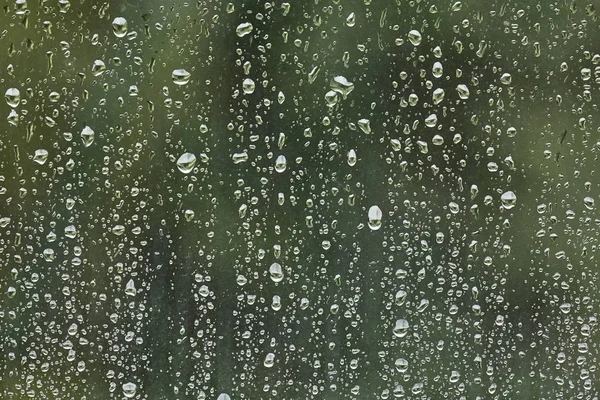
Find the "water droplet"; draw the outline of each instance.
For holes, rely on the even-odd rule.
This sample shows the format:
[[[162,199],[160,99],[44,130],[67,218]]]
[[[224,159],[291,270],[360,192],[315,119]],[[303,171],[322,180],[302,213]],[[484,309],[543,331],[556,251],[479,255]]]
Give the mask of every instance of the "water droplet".
[[[593,198],[588,196],[584,198],[584,204],[587,209],[590,210],[594,209],[595,205],[595,202]]]
[[[33,161],[41,165],[45,164],[47,160],[48,156],[48,151],[44,149],[37,149],[34,154]]]
[[[459,84],[456,89],[460,98],[461,99],[465,100],[469,98],[470,94],[470,92],[467,86],[463,84]]]
[[[94,132],[89,126],[85,126],[81,132],[80,136],[85,147],[89,147],[93,144],[95,136]]]
[[[120,38],[124,37],[127,33],[128,27],[127,21],[125,18],[121,17],[115,17],[112,23],[113,31],[116,37]]]
[[[419,31],[415,30],[411,30],[410,32],[409,30],[408,37],[409,41],[415,46],[417,46],[421,43],[422,39],[421,33]]]
[[[194,154],[190,153],[183,153],[179,158],[176,163],[178,168],[182,173],[186,174],[190,173],[193,169],[196,162],[196,157]]]
[[[234,153],[232,157],[234,164],[239,164],[247,161],[248,159],[248,155],[246,151],[239,153]]]
[[[346,24],[348,27],[352,27],[356,25],[355,24],[356,17],[354,12],[351,12],[346,19]]]
[[[436,61],[433,65],[432,69],[432,73],[435,78],[441,78],[443,75],[443,66],[440,62]]]
[[[126,398],[133,398],[135,395],[137,389],[137,385],[131,382],[129,382],[122,385],[122,387],[123,393]]]
[[[240,24],[239,24],[236,29],[236,33],[238,37],[242,37],[247,35],[251,32],[253,31],[253,25],[249,22],[245,22]]]
[[[349,166],[353,166],[356,165],[357,160],[357,156],[355,150],[352,149],[348,152],[347,157],[347,161]]]
[[[366,134],[371,134],[372,132],[370,125],[370,121],[367,119],[361,119],[358,121],[358,125],[362,131]]]
[[[381,222],[382,218],[382,213],[381,209],[377,206],[371,206],[368,212],[368,224],[371,230],[375,231],[380,229],[382,224]]]
[[[19,105],[20,101],[21,101],[20,92],[17,88],[10,88],[6,90],[5,94],[5,98],[6,102],[10,107],[15,108]]]
[[[394,335],[397,337],[401,338],[405,336],[408,332],[409,328],[409,324],[407,320],[403,319],[398,319],[393,330]]]
[[[177,85],[181,86],[185,85],[189,82],[191,74],[188,71],[184,69],[176,69],[172,71],[172,81]]]
[[[130,279],[127,283],[126,285],[125,292],[128,296],[135,296],[137,292],[135,286],[133,279]]]
[[[92,74],[95,76],[99,76],[103,74],[106,69],[106,67],[105,63],[101,60],[95,60],[92,66]]]
[[[442,102],[445,96],[445,92],[443,89],[439,88],[436,88],[433,93],[432,98],[434,105],[436,105]]]
[[[343,76],[335,76],[330,83],[330,86],[332,90],[342,95],[343,99],[346,99],[348,95],[352,92],[354,88],[354,84],[350,82]]]
[[[273,367],[274,363],[275,357],[274,353],[268,353],[265,358],[264,362],[264,366],[268,368],[269,368]]]
[[[275,166],[275,170],[279,173],[281,173],[285,171],[287,167],[287,163],[286,158],[284,155],[280,155],[276,160]]]
[[[502,84],[506,85],[510,85],[512,80],[512,76],[509,73],[505,73],[501,76],[500,80]]]
[[[501,196],[502,207],[508,210],[508,209],[512,209],[516,204],[517,198],[514,192],[510,191],[504,192]]]
[[[244,79],[244,80],[242,85],[244,94],[252,94],[255,90],[255,83],[252,79],[248,78]]]
[[[284,276],[282,268],[280,264],[278,263],[274,263],[270,266],[269,270],[270,276],[272,280],[272,281],[277,283],[282,281]]]

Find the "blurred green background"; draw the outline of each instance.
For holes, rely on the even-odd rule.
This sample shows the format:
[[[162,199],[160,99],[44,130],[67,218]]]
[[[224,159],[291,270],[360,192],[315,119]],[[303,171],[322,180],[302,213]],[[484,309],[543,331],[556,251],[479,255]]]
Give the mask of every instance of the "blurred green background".
[[[600,57],[596,1],[344,1],[268,2],[36,1],[4,1],[0,21],[0,81],[7,96],[0,127],[0,398],[98,399],[111,398],[170,399],[442,399],[598,399],[598,273],[596,259],[599,219],[594,203],[600,189],[594,172],[600,147],[598,112]],[[189,151],[197,158],[190,173],[181,172],[176,160]],[[371,229],[368,212],[373,205],[381,208],[381,228]],[[174,83],[174,70],[188,71],[189,82]],[[275,262],[282,267],[282,281],[268,271]],[[501,200],[508,191],[517,195],[514,206]]]

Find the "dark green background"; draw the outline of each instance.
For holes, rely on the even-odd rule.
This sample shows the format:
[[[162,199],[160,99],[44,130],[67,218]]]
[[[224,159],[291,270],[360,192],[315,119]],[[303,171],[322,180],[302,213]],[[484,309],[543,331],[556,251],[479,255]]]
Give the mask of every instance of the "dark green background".
[[[379,398],[452,399],[598,399],[598,274],[596,258],[599,218],[597,209],[584,206],[584,197],[597,198],[600,189],[595,174],[600,146],[598,112],[600,73],[599,27],[593,1],[465,1],[455,7],[447,1],[292,1],[286,15],[283,2],[236,2],[232,11],[225,2],[73,1],[61,11],[57,2],[27,1],[28,12],[17,15],[14,1],[4,2],[0,22],[0,89],[19,88],[18,125],[0,120],[0,218],[11,218],[0,230],[0,397],[8,399],[36,398],[85,399],[124,398],[122,384],[136,383],[136,398],[159,399],[217,398],[223,392],[235,399],[374,399]],[[329,108],[324,99],[334,76],[343,76],[355,85],[348,97]],[[187,151],[199,158],[191,174],[180,173],[174,161]],[[384,211],[381,230],[369,230],[367,213],[374,204]],[[127,18],[129,35],[117,39],[110,24],[118,15]],[[188,85],[175,86],[170,74],[181,67],[192,73]],[[284,267],[284,281],[274,284],[267,271],[275,260]],[[84,148],[79,134],[86,125],[96,131],[93,145]],[[392,331],[398,318],[410,323],[407,336],[395,339]],[[516,207],[503,209],[500,197],[506,190],[517,194]],[[253,94],[243,94],[241,82],[250,77],[257,84]],[[434,106],[430,98],[435,88],[445,89],[445,100]],[[94,60],[102,60],[108,69],[99,77],[91,73]],[[251,21],[253,32],[238,38],[236,26]],[[38,148],[50,154],[43,166],[31,159]],[[455,90],[458,84],[468,85],[471,97],[462,101]],[[422,42],[414,47],[407,38],[413,28],[422,34]],[[279,154],[288,160],[283,174],[273,170]],[[437,60],[444,66],[444,76],[435,79],[431,69]],[[398,358],[409,361],[408,371],[401,373],[393,365]],[[435,128],[425,127],[424,119],[435,112],[439,120]],[[360,119],[369,119],[372,133],[366,135],[357,125]],[[235,165],[231,156],[247,150],[248,161]],[[347,164],[347,152],[353,148],[359,157],[355,167]],[[128,297],[124,288],[133,279],[138,294]],[[399,289],[409,293],[403,305],[394,302]],[[263,366],[267,353],[276,354],[273,368]],[[282,309],[271,309],[273,295],[281,296]],[[420,98],[416,106],[403,104],[413,92]],[[63,234],[70,224],[77,228],[76,239]],[[445,138],[442,147],[431,144],[435,133]],[[52,261],[43,259],[46,248],[55,251]],[[399,139],[403,148],[395,152],[390,140]],[[117,224],[126,228],[123,236],[112,233]],[[317,66],[320,70],[311,84],[308,74]],[[426,311],[416,310],[423,299],[430,302]],[[428,142],[428,153],[419,150],[418,141]],[[184,211],[193,210],[195,219],[187,222]],[[511,83],[500,82],[505,72],[511,75]],[[345,22],[355,12],[354,27]]]

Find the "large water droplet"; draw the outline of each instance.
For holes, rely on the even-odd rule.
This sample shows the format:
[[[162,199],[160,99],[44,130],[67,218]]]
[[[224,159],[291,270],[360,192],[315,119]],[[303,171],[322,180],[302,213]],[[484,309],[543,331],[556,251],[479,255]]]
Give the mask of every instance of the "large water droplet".
[[[411,30],[410,32],[409,30],[408,37],[409,41],[415,46],[417,46],[421,43],[422,39],[421,33],[419,31],[415,30]]]
[[[405,337],[408,332],[409,328],[409,324],[407,320],[403,319],[398,319],[393,330],[394,335],[397,337]]]
[[[379,230],[381,227],[382,213],[381,209],[377,206],[371,206],[368,212],[368,224],[371,230],[376,231],[374,230]]]
[[[114,33],[116,37],[120,38],[124,37],[127,33],[128,27],[127,21],[125,18],[121,17],[117,17],[112,21],[113,33]]]
[[[190,153],[185,153],[181,155],[177,161],[177,166],[180,171],[185,174],[187,174],[191,172],[196,162],[196,157],[194,154]]]
[[[512,209],[516,204],[517,198],[514,192],[510,191],[504,192],[501,196],[502,207],[506,209]]]
[[[122,387],[123,393],[126,398],[132,398],[136,395],[137,385],[131,382],[129,382],[122,385]]]
[[[270,276],[273,282],[280,282],[282,281],[284,276],[282,268],[280,264],[278,263],[274,263],[270,266],[269,270]]]
[[[172,79],[175,84],[181,86],[186,84],[189,82],[191,74],[186,70],[184,69],[174,69],[172,73]]]
[[[21,99],[20,95],[20,91],[16,88],[10,88],[6,90],[5,95],[5,99],[7,103],[10,107],[15,108],[19,105]]]
[[[253,31],[253,25],[249,22],[245,22],[240,24],[239,24],[236,29],[236,33],[238,37],[242,37],[247,35],[251,32]]]
[[[287,165],[286,157],[284,155],[280,155],[276,160],[275,166],[275,170],[279,173],[285,172]]]
[[[81,132],[80,136],[85,147],[89,147],[93,144],[95,136],[94,132],[89,126],[85,126]]]
[[[45,164],[47,160],[48,156],[48,151],[44,149],[37,149],[34,154],[33,161],[41,165]]]

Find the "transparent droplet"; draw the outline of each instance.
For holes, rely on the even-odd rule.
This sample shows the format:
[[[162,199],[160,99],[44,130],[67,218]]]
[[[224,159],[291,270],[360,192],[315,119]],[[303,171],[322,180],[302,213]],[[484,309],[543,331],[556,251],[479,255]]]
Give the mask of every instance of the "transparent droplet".
[[[587,209],[590,210],[594,209],[595,205],[595,202],[593,198],[588,196],[584,198],[584,204]]]
[[[436,114],[430,114],[425,120],[425,125],[428,127],[432,128],[436,126],[437,124],[438,119]]]
[[[253,31],[253,25],[249,22],[245,22],[240,24],[239,24],[236,29],[236,33],[238,37],[242,37],[247,35],[251,32]]]
[[[17,88],[10,88],[6,90],[5,94],[5,98],[6,102],[10,107],[15,108],[19,105],[20,101],[21,101],[20,92]]]
[[[179,158],[176,163],[178,168],[180,172],[186,174],[190,173],[193,169],[196,162],[196,157],[194,154],[190,153],[183,153]]]
[[[33,157],[33,161],[41,165],[45,164],[48,158],[48,151],[44,149],[39,149],[37,150],[36,150]]]
[[[352,27],[356,25],[355,24],[356,17],[354,12],[353,12],[349,14],[346,19],[346,24],[348,27]]]
[[[268,368],[269,368],[273,367],[275,359],[275,354],[273,353],[268,353],[265,358],[264,362],[264,366]]]
[[[255,83],[252,79],[248,78],[244,79],[244,80],[242,85],[244,94],[252,94],[255,90]]]
[[[371,206],[368,212],[368,224],[371,230],[375,231],[380,229],[382,224],[382,213],[381,209],[377,206]]]
[[[361,119],[358,121],[358,125],[362,131],[366,134],[371,134],[372,132],[370,125],[370,121],[367,119]]]
[[[445,92],[443,89],[439,88],[436,88],[433,93],[432,98],[434,105],[436,105],[442,102],[445,96]]]
[[[275,170],[279,173],[281,173],[285,171],[287,167],[287,161],[285,156],[284,155],[280,155],[276,160],[275,165]]]
[[[129,382],[122,385],[123,395],[127,398],[132,398],[136,395],[137,385],[131,382]]]
[[[436,61],[433,65],[432,69],[432,73],[435,78],[441,78],[443,75],[443,65],[438,61]]]
[[[398,372],[403,373],[407,371],[408,369],[409,363],[406,359],[400,358],[395,361],[395,367]]]
[[[469,98],[470,94],[470,92],[467,86],[463,84],[459,84],[456,89],[460,98],[461,99],[465,100]]]
[[[352,149],[348,152],[347,157],[347,162],[349,166],[353,166],[356,165],[357,160],[357,156],[355,150]]]
[[[411,30],[410,32],[409,30],[408,37],[409,41],[415,46],[417,46],[421,43],[422,39],[421,33],[419,31],[415,30]]]
[[[509,73],[505,73],[501,76],[500,80],[502,84],[506,85],[510,85],[512,81],[512,77]]]
[[[94,132],[89,126],[85,126],[81,132],[80,137],[81,135],[82,142],[85,147],[89,147],[93,144],[95,136]]]
[[[183,69],[176,69],[172,71],[172,80],[175,84],[180,86],[185,85],[189,82],[191,75],[187,70]]]
[[[133,279],[130,279],[127,283],[126,285],[125,292],[128,296],[135,296],[137,292],[135,286]]]
[[[504,192],[501,196],[502,207],[506,209],[512,209],[516,204],[517,198],[514,192],[510,191]]]
[[[120,38],[124,37],[127,33],[128,27],[127,21],[125,18],[121,17],[115,17],[112,23],[113,31],[116,37]]]
[[[398,319],[393,330],[393,332],[395,336],[400,338],[405,336],[408,332],[409,328],[409,324],[407,320],[403,319]]]
[[[99,76],[103,74],[106,69],[106,67],[105,63],[101,60],[95,60],[92,66],[92,74],[95,76]]]
[[[278,263],[274,263],[270,266],[269,271],[269,273],[272,281],[277,283],[282,281],[284,277],[283,271],[281,265]]]
[[[330,83],[330,88],[334,91],[342,95],[343,99],[346,99],[348,95],[352,92],[354,88],[354,84],[350,82],[343,76],[335,76]]]
[[[239,153],[234,153],[232,157],[234,164],[239,164],[247,161],[248,159],[248,155],[246,151]]]

